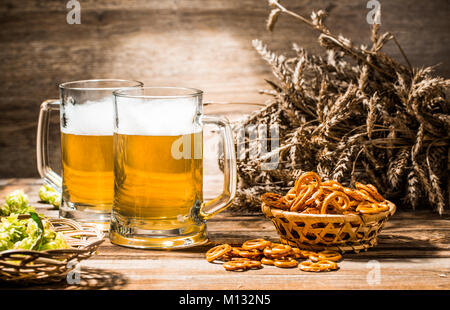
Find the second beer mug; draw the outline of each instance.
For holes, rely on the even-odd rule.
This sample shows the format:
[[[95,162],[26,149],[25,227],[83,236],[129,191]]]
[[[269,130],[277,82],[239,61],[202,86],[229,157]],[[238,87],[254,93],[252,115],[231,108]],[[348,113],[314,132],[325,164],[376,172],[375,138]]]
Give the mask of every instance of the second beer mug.
[[[111,217],[110,238],[112,243],[125,246],[144,248],[180,248],[196,245],[206,240],[206,219],[230,205],[235,196],[236,184],[236,163],[232,131],[226,119],[212,116],[202,116],[202,92],[195,89],[163,87],[146,87],[139,89],[115,90],[114,167],[115,187],[113,208]],[[203,123],[214,124],[220,128],[223,136],[224,162],[224,187],[221,195],[209,202],[203,202]]]
[[[62,201],[60,209],[60,216],[97,224],[102,228],[108,229],[114,189],[113,176],[113,91],[122,88],[144,86],[141,82],[124,80],[108,79],[102,80],[88,80],[63,83],[59,86],[60,94],[60,100],[48,100],[42,103],[39,118],[37,137],[37,163],[38,171],[45,181],[62,192]],[[53,110],[60,110],[62,173],[62,178],[52,170],[48,164],[47,141],[49,122],[49,113]]]

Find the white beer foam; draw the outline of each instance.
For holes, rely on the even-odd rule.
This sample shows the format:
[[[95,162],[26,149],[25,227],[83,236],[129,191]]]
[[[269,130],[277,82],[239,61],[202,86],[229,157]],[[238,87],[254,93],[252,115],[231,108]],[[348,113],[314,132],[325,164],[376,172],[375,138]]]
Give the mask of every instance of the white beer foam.
[[[83,135],[113,135],[114,125],[113,119],[114,115],[113,100],[112,96],[107,98],[104,98],[98,101],[87,101],[81,104],[76,104],[66,103],[63,110],[64,110],[66,121],[66,127],[61,126],[61,131],[65,133]]]
[[[170,136],[194,133],[200,131],[200,127],[194,123],[197,111],[197,103],[196,98],[162,99],[152,99],[152,101],[141,99],[119,97],[117,105],[119,123],[116,132],[120,134],[133,135],[166,136]]]

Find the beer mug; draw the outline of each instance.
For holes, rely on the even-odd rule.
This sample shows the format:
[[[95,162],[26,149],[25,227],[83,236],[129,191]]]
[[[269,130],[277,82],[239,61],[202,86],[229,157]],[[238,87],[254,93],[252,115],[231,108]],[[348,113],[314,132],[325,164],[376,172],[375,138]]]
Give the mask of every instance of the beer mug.
[[[114,91],[115,116],[114,131],[114,199],[109,237],[111,242],[118,245],[140,248],[183,248],[200,244],[207,240],[206,220],[230,205],[235,197],[236,185],[236,161],[232,131],[226,118],[202,115],[202,91],[194,89],[167,87],[146,87],[140,88]],[[211,124],[218,128],[222,136],[224,163],[224,184],[222,194],[208,202],[203,202],[203,124]]]
[[[136,81],[109,79],[105,80],[90,80],[69,82],[59,85],[60,95],[60,100],[47,100],[41,104],[37,134],[37,167],[39,173],[46,183],[51,185],[62,193],[62,200],[60,208],[60,216],[84,222],[96,223],[102,228],[109,228],[110,213],[112,208],[114,187],[113,164],[113,91],[125,87],[142,87],[143,83]],[[60,110],[62,177],[53,171],[48,164],[47,141],[49,122],[49,113],[53,110]]]

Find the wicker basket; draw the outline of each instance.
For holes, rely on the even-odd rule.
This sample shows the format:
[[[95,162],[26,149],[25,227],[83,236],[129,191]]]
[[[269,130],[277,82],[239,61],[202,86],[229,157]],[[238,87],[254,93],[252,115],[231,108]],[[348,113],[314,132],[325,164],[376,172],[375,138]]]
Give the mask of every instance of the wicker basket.
[[[94,254],[98,247],[104,240],[104,234],[95,225],[89,224],[82,224],[69,219],[48,219],[54,230],[63,234],[68,244],[72,248],[41,251],[25,250],[8,250],[0,252],[0,281],[13,282],[19,284],[41,284],[53,282],[58,282],[66,278],[67,274],[76,267],[76,263],[88,258]],[[26,216],[21,215],[20,218],[26,218]]]
[[[266,217],[272,221],[276,228],[282,243],[298,247],[302,249],[315,251],[320,250],[333,250],[341,252],[353,252],[358,253],[376,245],[378,235],[388,218],[394,214],[396,210],[396,206],[388,200],[389,210],[381,213],[370,215],[366,215],[350,214],[346,215],[316,214],[304,214],[297,212],[284,211],[280,209],[272,208],[263,203],[262,210]]]

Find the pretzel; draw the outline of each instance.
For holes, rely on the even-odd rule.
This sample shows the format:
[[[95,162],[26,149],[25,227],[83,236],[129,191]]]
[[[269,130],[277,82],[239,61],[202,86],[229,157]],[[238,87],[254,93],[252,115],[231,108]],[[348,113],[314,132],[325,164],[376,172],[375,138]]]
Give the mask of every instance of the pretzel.
[[[277,258],[282,257],[289,254],[292,249],[292,247],[288,245],[277,243],[272,243],[271,247],[266,247],[263,252],[266,257],[271,258]]]
[[[301,254],[301,250],[298,248],[293,247],[290,252],[289,255],[290,256],[294,258],[303,258],[303,255]]]
[[[300,209],[304,204],[304,203],[309,196],[313,193],[314,187],[313,185],[309,185],[309,186],[304,187],[300,193],[297,197],[292,203],[289,210],[292,211],[296,211]]]
[[[337,262],[341,260],[342,259],[342,255],[338,252],[332,251],[322,251],[318,253],[310,255],[309,258],[311,261],[316,262],[324,260],[332,261]]]
[[[308,184],[315,180],[316,182],[315,188],[319,188],[321,185],[321,179],[319,175],[314,172],[309,172],[305,173],[296,180],[294,187],[297,195],[299,194],[299,190],[302,185],[304,184]]]
[[[239,261],[235,260],[237,261],[230,261],[223,264],[223,266],[226,270],[230,271],[243,270],[247,270],[247,266],[245,262],[246,261]]]
[[[262,196],[262,200],[269,205],[280,209],[309,214],[373,214],[385,211],[389,209],[388,203],[373,185],[369,184],[365,185],[359,182],[355,183],[355,189],[345,187],[338,182],[333,180],[321,181],[320,177],[314,172],[307,172],[302,175],[296,180],[294,185],[285,196],[283,200],[281,195],[271,193],[267,193]]]
[[[261,259],[261,263],[265,265],[274,265],[274,260],[266,257],[264,257]]]
[[[320,210],[316,209],[318,208],[311,207],[306,209],[301,213],[310,214],[320,214]]]
[[[344,193],[352,199],[359,202],[365,200],[365,196],[363,195],[358,191],[348,188],[344,188]]]
[[[335,190],[344,191],[344,187],[338,182],[333,180],[328,180],[330,181],[325,181],[321,183],[323,188],[328,188],[333,191]]]
[[[209,262],[211,262],[217,259],[222,257],[230,252],[232,248],[231,247],[229,244],[221,244],[223,245],[219,245],[210,249],[206,252],[206,260]]]
[[[262,255],[262,252],[258,250],[254,249],[250,250],[246,250],[241,247],[232,247],[232,249],[230,253],[232,257],[245,258],[256,258]]]
[[[355,210],[363,214],[376,214],[382,212],[388,211],[389,210],[389,206],[385,203],[361,203]]]
[[[353,200],[350,201],[349,209],[351,210],[355,210],[357,206],[361,204],[361,201]]]
[[[316,192],[312,194],[310,198],[305,201],[304,203],[306,206],[311,204],[315,202],[320,196],[324,194],[324,192],[323,188],[319,188]]]
[[[283,259],[276,259],[273,261],[273,265],[280,268],[291,268],[296,267],[298,266],[298,262],[293,258],[291,257],[287,257]]]
[[[235,271],[240,270],[244,271],[250,269],[260,268],[261,266],[261,262],[253,260],[233,260],[227,262],[223,264],[223,267],[228,271]]]
[[[369,202],[376,203],[376,200],[366,191],[362,189],[357,190],[354,192],[357,192],[360,196],[364,197],[363,201],[362,202],[368,201]]]
[[[287,210],[288,210],[290,205],[286,198],[283,196],[278,194],[272,193],[265,193],[260,197],[263,202],[267,205],[271,207]]]
[[[329,205],[331,205],[336,208],[339,213],[349,208],[350,201],[346,195],[342,192],[336,191],[326,197],[322,205],[320,213],[323,214],[327,213],[327,209]],[[340,197],[344,200],[344,204],[340,205],[335,199],[339,197]]]
[[[238,255],[241,257],[255,259],[259,258],[262,254],[259,250],[255,249],[247,250],[241,249],[243,250],[238,250]]]
[[[242,245],[242,249],[246,250],[250,250],[254,249],[258,250],[262,250],[266,247],[271,245],[271,242],[264,239],[252,239],[254,240],[249,240],[243,243]]]
[[[226,262],[227,261],[233,260],[236,258],[232,256],[230,251],[229,253],[227,253],[224,255],[216,259],[217,260]]]
[[[293,200],[297,197],[295,190],[295,188],[294,187],[289,190],[289,191],[285,196],[285,198],[289,205],[291,204]]]
[[[336,262],[342,259],[342,255],[334,251],[322,251],[317,253],[312,251],[302,250],[296,247],[280,243],[271,243],[270,241],[260,238],[245,241],[241,247],[233,247],[228,244],[224,244],[216,246],[208,250],[206,254],[206,258],[208,262],[218,259],[225,261],[222,265],[228,271],[243,271],[262,268],[262,265],[272,265],[281,268],[293,268],[298,266],[300,270],[312,272],[332,271],[338,269]],[[306,261],[299,264],[297,259],[308,258],[312,261]]]
[[[337,270],[339,268],[337,264],[335,262],[327,260],[323,260],[316,262],[311,262],[307,261],[299,263],[299,269],[303,271],[310,272],[321,272]]]
[[[300,250],[300,254],[302,258],[308,258],[312,255],[318,254],[316,252],[305,250]]]
[[[247,262],[247,265],[249,269],[257,269],[261,268],[261,262],[259,261],[251,260]]]
[[[239,251],[244,250],[240,247],[232,247],[230,252],[229,254],[233,257],[240,257],[239,252]]]
[[[357,182],[355,182],[355,186],[359,191],[363,190],[366,192],[377,201],[379,202],[383,202],[385,200],[384,197],[379,194],[377,189],[376,188],[376,187],[371,184],[364,185],[364,184]]]
[[[251,261],[251,260],[250,258],[238,257],[233,257],[229,260],[234,261]]]

